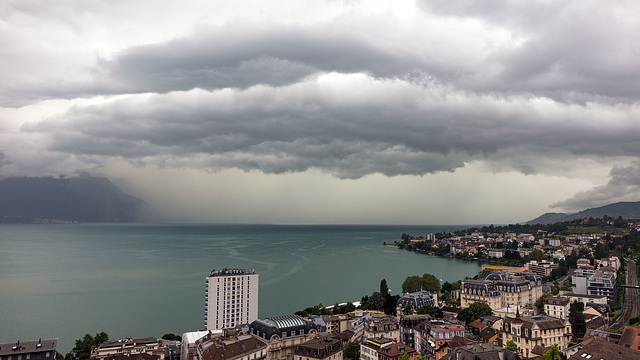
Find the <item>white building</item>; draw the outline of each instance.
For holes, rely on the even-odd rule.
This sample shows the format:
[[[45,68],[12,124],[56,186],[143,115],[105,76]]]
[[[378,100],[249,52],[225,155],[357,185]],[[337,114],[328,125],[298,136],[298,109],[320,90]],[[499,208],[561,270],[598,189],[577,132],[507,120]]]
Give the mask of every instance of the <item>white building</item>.
[[[249,324],[258,318],[258,275],[253,271],[248,271],[240,269],[227,268],[217,271],[214,269],[206,279],[206,296],[205,319],[205,326],[207,330],[223,329],[237,326],[241,324]]]

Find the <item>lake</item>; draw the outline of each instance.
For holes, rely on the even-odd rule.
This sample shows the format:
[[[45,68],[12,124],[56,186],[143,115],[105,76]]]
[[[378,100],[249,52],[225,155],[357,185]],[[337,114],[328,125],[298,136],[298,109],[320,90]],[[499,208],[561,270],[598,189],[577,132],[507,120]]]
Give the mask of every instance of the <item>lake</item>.
[[[58,351],[64,354],[74,346],[74,341],[87,333],[107,332],[111,338],[161,336],[166,333],[180,334],[204,328],[205,278],[211,270],[227,267],[254,269],[259,275],[259,317],[288,314],[319,303],[331,305],[337,302],[355,301],[379,289],[380,279],[386,279],[392,294],[400,294],[402,283],[407,276],[428,273],[449,282],[475,275],[480,269],[480,263],[415,253],[382,244],[399,240],[403,232],[416,236],[467,228],[467,226],[320,225],[288,226],[283,225],[133,224],[0,224],[0,342],[58,337]]]

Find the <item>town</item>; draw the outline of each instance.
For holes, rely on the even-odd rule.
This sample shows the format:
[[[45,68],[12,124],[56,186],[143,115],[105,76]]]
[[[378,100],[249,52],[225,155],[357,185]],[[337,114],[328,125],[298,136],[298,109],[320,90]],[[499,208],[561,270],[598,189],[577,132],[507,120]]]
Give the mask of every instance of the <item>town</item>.
[[[478,228],[447,234],[428,234],[416,237],[404,233],[394,245],[402,249],[443,256],[459,257],[483,261],[482,270],[473,277],[441,283],[436,274],[408,274],[400,295],[391,295],[385,280],[381,280],[379,289],[357,301],[329,306],[317,305],[285,315],[258,318],[259,274],[251,269],[224,268],[211,271],[204,281],[204,328],[180,335],[166,334],[161,338],[147,337],[110,340],[105,332],[76,340],[76,347],[64,356],[56,351],[57,339],[39,339],[0,344],[0,360],[272,360],[281,359],[304,360],[361,360],[560,359],[630,359],[640,357],[640,309],[637,256],[640,252],[639,226],[634,221],[604,217],[544,226],[524,227],[531,232],[513,231],[515,226]]]

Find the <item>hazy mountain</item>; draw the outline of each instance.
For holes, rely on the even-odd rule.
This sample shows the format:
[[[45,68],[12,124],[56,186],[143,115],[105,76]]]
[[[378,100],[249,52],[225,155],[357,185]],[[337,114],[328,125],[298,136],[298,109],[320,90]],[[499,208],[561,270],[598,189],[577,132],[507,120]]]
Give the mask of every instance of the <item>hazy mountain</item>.
[[[551,224],[553,223],[567,221],[589,217],[597,218],[601,218],[605,215],[612,217],[620,217],[627,219],[640,219],[640,202],[620,202],[616,203],[594,208],[590,208],[579,212],[570,214],[564,213],[546,213],[530,221],[526,222],[526,224]]]
[[[125,193],[106,178],[91,177],[73,178],[29,177],[9,178],[0,181],[0,222],[32,222],[55,221],[102,222],[128,222],[144,220],[145,216],[149,209],[149,205],[142,200]]]

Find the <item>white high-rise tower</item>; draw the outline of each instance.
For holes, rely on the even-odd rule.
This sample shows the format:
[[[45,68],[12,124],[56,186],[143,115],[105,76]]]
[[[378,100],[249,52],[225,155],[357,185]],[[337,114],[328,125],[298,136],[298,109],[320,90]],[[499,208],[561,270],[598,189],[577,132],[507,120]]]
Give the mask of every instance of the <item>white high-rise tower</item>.
[[[210,274],[206,279],[206,296],[205,319],[205,326],[207,330],[223,329],[236,326],[242,324],[248,324],[258,319],[258,275],[253,270],[249,271],[241,269],[225,268],[221,270],[212,270]]]

